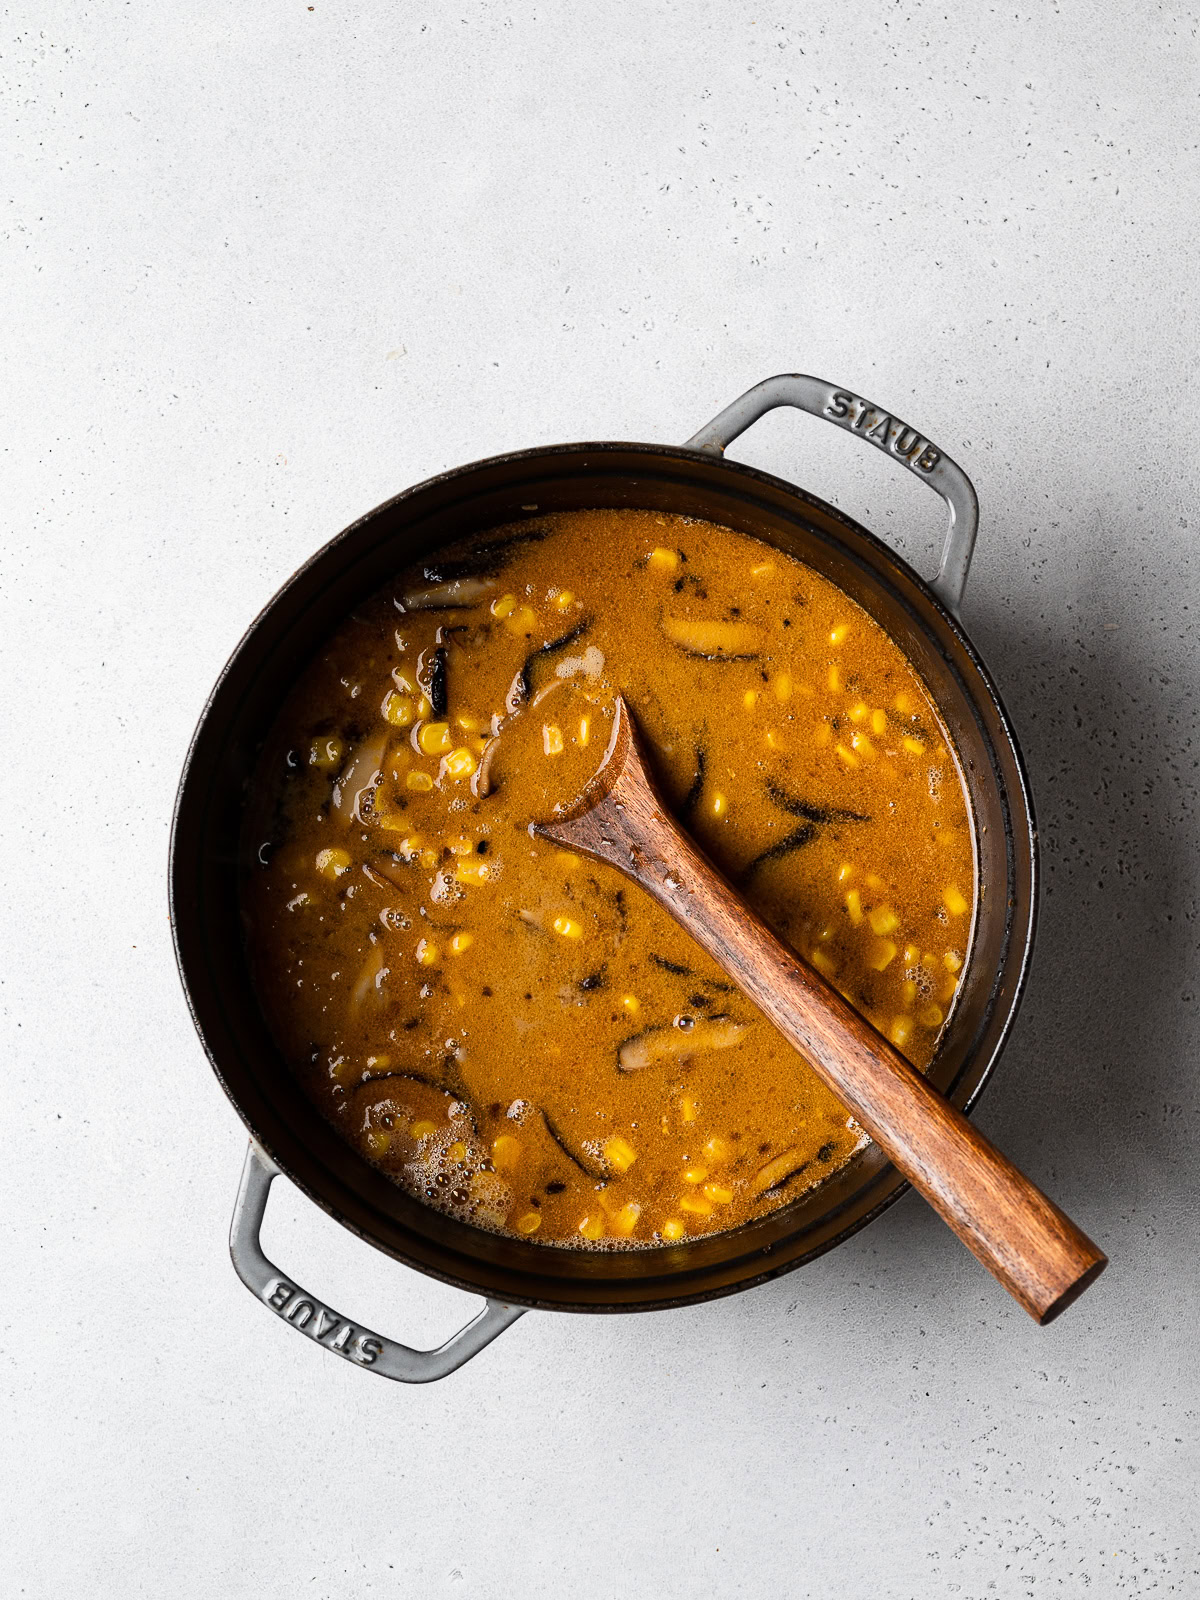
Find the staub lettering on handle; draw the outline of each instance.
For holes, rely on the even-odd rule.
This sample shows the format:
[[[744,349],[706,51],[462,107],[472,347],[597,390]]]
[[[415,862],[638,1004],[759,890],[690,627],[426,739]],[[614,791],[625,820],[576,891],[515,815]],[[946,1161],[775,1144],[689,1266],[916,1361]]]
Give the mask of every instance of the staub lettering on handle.
[[[899,459],[912,469],[927,474],[932,473],[942,458],[940,452],[916,430],[861,398],[846,391],[832,390],[824,408],[824,415],[842,427],[858,433],[878,448]]]
[[[312,1339],[347,1359],[366,1366],[373,1364],[382,1352],[384,1346],[378,1337],[357,1329],[334,1311],[309,1297],[285,1280],[277,1278],[271,1281],[264,1293],[263,1299],[279,1316],[304,1332]]]

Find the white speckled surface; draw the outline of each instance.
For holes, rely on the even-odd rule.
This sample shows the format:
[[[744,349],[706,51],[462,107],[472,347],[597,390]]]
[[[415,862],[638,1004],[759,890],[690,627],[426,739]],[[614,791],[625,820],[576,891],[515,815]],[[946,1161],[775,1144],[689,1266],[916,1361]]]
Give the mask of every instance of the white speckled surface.
[[[1141,3],[959,9],[915,3],[492,5],[17,0],[0,22],[6,124],[4,531],[0,632],[8,787],[0,849],[2,1063],[3,1594],[37,1597],[661,1597],[1193,1596],[1200,1592],[1197,1481],[1197,743],[1196,6]],[[1025,743],[1042,823],[1047,883],[1035,973],[1017,1033],[981,1109],[981,1123],[1110,1249],[1110,1273],[1061,1323],[1037,1331],[913,1197],[814,1267],[758,1291],[685,1313],[601,1321],[529,1315],[471,1366],[427,1390],[380,1384],[291,1335],[235,1282],[224,1240],[245,1137],[212,1078],[185,1011],[170,951],[164,879],[169,812],[181,759],[208,686],[248,620],[307,553],[362,510],[430,472],[511,446],[605,436],[678,441],[762,375],[811,370],[887,403],[963,461],[985,510],[965,619],[998,677]],[[347,1312],[414,1342],[447,1333],[471,1303],[378,1257],[279,1185],[266,1240],[279,1259]],[[937,503],[879,457],[807,419],[774,415],[734,452],[830,495],[928,567],[942,524]]]

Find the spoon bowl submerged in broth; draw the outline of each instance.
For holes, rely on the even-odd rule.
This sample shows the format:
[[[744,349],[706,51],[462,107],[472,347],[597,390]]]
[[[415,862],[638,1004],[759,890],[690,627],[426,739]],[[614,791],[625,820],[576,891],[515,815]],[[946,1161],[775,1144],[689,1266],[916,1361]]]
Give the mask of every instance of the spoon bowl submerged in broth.
[[[834,1096],[663,910],[588,861],[531,836],[528,823],[575,796],[603,759],[618,691],[637,712],[668,800],[707,854],[785,940],[813,964],[918,1067],[928,1067],[966,960],[976,891],[971,817],[951,746],[926,689],[895,643],[843,592],[792,557],[724,527],[648,511],[571,512],[511,526],[432,557],[355,613],[295,686],[262,756],[248,842],[273,847],[244,886],[250,950],[262,1003],[279,1043],[309,1095],[366,1158],[428,1203],[486,1227],[548,1243],[597,1249],[652,1246],[729,1228],[786,1202],[845,1163],[863,1137]]]

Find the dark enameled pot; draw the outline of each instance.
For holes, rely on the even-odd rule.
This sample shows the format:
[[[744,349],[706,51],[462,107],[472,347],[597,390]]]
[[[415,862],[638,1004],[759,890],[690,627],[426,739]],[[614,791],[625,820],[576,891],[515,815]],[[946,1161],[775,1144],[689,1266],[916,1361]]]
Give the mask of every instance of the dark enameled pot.
[[[440,1378],[474,1354],[526,1308],[617,1313],[682,1306],[744,1289],[804,1264],[845,1239],[898,1197],[906,1184],[873,1146],[796,1202],[729,1233],[642,1252],[607,1253],[561,1250],[497,1236],[426,1208],[375,1170],[338,1136],[298,1088],[268,1030],[251,984],[239,908],[240,834],[244,797],[263,740],[289,688],[323,642],[356,605],[419,557],[454,540],[530,514],[600,507],[654,508],[722,523],[796,555],[839,586],[875,617],[924,676],[956,744],[974,812],[981,896],[968,971],[930,1077],[956,1105],[969,1110],[996,1062],[1016,1013],[1030,957],[1036,915],[1036,836],[1028,787],[1014,732],[984,665],[956,619],[977,528],[976,497],[962,470],[914,430],[859,397],[810,377],[781,376],[756,386],[681,448],[612,442],[562,445],[513,453],[464,466],[409,489],[347,528],[294,575],[253,623],[226,666],[204,710],[187,759],[176,805],[171,852],[171,908],[178,962],[191,1011],[220,1082],[252,1134],[230,1242],[236,1267],[246,1284],[283,1319],[352,1362],[406,1382]],[[270,1183],[279,1171],[354,1233],[413,1268],[487,1298],[485,1311],[437,1351],[417,1352],[346,1320],[277,1270],[260,1250],[259,1229]],[[782,404],[801,408],[856,433],[930,483],[951,508],[941,572],[928,584],[871,533],[829,505],[783,480],[722,459],[725,446],[767,410]]]

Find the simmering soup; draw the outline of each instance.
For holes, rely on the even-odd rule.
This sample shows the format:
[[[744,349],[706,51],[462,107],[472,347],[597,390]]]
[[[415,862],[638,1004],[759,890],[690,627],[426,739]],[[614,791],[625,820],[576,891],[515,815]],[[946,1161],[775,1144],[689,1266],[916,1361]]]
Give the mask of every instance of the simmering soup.
[[[535,838],[529,828],[581,789],[603,760],[618,690],[634,709],[669,803],[706,852],[781,936],[922,1070],[931,1063],[968,955],[977,884],[970,812],[950,740],[925,686],[893,640],[841,590],[794,558],[722,526],[649,511],[601,510],[537,517],[438,553],[404,574],[344,623],[296,685],[263,752],[247,820],[249,869],[244,896],[250,954],[267,1020],[309,1097],[367,1160],[426,1203],[484,1227],[548,1244],[596,1249],[650,1247],[730,1228],[791,1200],[844,1165],[865,1137],[833,1095],[669,915],[614,871]]]

